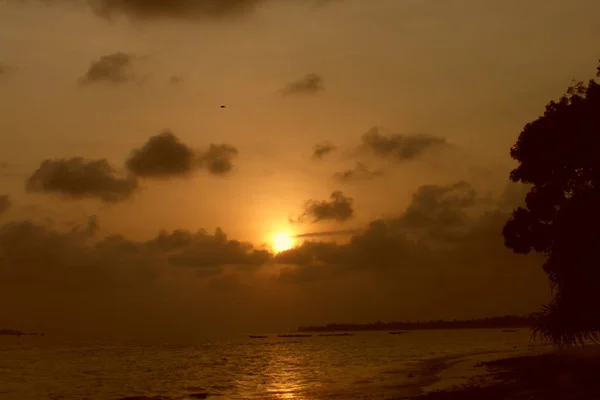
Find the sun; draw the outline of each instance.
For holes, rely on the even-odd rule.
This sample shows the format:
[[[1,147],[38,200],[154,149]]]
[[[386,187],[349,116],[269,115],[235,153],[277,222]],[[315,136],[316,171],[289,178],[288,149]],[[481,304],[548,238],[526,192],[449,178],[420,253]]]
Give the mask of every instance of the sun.
[[[295,242],[294,238],[290,234],[282,232],[279,232],[272,235],[272,247],[275,252],[279,253],[290,249],[294,246]]]

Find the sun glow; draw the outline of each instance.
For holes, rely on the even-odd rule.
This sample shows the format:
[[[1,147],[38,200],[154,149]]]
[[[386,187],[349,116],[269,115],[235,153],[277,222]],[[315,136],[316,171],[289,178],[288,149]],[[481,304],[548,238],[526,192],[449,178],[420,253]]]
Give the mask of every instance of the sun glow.
[[[272,235],[272,247],[275,252],[279,253],[290,249],[294,246],[295,242],[294,238],[288,233],[279,232]]]

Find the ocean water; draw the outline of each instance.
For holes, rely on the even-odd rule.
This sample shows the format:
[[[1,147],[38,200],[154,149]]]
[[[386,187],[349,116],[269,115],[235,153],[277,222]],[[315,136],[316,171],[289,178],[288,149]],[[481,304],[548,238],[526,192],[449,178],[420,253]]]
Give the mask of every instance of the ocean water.
[[[75,400],[92,399],[104,400],[132,398],[147,399],[189,399],[194,398],[227,399],[401,399],[417,395],[438,382],[447,368],[469,356],[494,353],[499,357],[536,350],[541,346],[530,342],[530,331],[504,332],[500,330],[437,330],[433,331],[415,331],[393,336],[385,332],[360,332],[348,337],[321,337],[315,334],[308,338],[279,338],[275,335],[265,339],[250,339],[245,337],[235,340],[188,345],[128,345],[109,343],[64,344],[45,337],[0,337],[0,400]]]

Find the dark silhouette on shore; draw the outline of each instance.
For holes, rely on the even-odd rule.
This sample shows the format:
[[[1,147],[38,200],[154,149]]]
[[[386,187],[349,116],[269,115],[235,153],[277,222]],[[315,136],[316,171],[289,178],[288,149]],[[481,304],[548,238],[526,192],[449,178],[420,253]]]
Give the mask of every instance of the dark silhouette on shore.
[[[334,323],[323,326],[303,326],[298,328],[298,332],[329,332],[344,331],[348,332],[355,331],[386,331],[396,333],[396,331],[438,329],[489,329],[516,328],[531,328],[535,320],[530,316],[504,316],[478,319],[445,321],[441,320],[435,321],[409,322],[377,322],[365,324],[342,324]]]
[[[553,101],[548,104],[543,115],[525,126],[509,154],[520,164],[509,174],[512,181],[532,185],[524,206],[516,209],[503,229],[504,243],[516,253],[525,254],[536,252],[545,255],[543,267],[551,282],[553,298],[536,316],[534,334],[551,341],[558,347],[600,339],[600,291],[598,287],[600,274],[600,84],[593,79],[586,86],[582,81],[570,87],[565,95],[557,102]],[[596,76],[600,78],[600,65]]]
[[[415,398],[419,400],[544,400],[598,400],[600,391],[600,381],[597,376],[600,369],[600,357],[574,357],[562,354],[543,354],[545,355],[516,357],[481,363],[479,366],[484,367],[490,372],[492,378],[489,384],[479,385],[475,384],[453,390],[434,392]]]

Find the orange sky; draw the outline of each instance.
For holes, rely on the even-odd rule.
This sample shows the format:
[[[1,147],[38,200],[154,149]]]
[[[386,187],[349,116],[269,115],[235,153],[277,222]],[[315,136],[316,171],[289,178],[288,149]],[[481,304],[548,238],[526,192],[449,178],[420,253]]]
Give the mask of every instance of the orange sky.
[[[0,194],[9,196],[11,206],[1,213],[6,261],[15,265],[1,273],[15,290],[0,297],[9,303],[44,274],[70,274],[66,258],[100,269],[133,263],[146,274],[161,276],[147,285],[139,284],[139,300],[123,299],[134,311],[164,309],[164,318],[187,329],[195,325],[176,318],[192,311],[225,325],[231,315],[241,316],[253,305],[257,318],[241,317],[239,329],[256,329],[344,319],[348,320],[466,316],[531,310],[546,299],[546,284],[538,262],[503,252],[501,236],[491,229],[489,246],[497,246],[498,258],[490,262],[488,243],[473,244],[476,230],[501,225],[503,217],[488,223],[479,218],[489,207],[506,217],[515,203],[506,202],[507,175],[513,165],[507,153],[524,124],[540,116],[547,101],[559,97],[573,79],[592,78],[598,55],[600,4],[594,0],[499,1],[485,0],[340,0],[318,5],[293,0],[231,1],[215,14],[213,0],[173,0],[180,8],[148,9],[150,2],[128,8],[120,0],[95,2],[113,6],[110,20],[94,12],[84,0],[25,1],[0,1]],[[136,244],[153,239],[161,231],[205,229],[211,236],[218,226],[232,239],[251,243],[258,252],[275,232],[302,233],[348,230],[354,233],[316,239],[345,242],[344,256],[329,258],[317,249],[306,249],[307,259],[251,261],[252,269],[241,274],[230,261],[215,266],[229,270],[207,276],[157,265],[157,256],[139,255],[128,261],[114,248],[109,256],[92,246],[107,235],[122,235]],[[463,190],[463,180],[478,194],[467,210],[451,208],[468,222],[470,239],[424,256],[423,248],[396,255],[364,243],[380,232],[368,224],[377,219],[401,225],[402,240],[414,239],[427,229],[440,230],[426,217],[449,205],[438,196]],[[43,239],[13,234],[9,225],[26,219],[60,235],[75,224],[84,225],[91,214],[99,221],[92,241],[64,246],[71,256],[54,260],[58,272],[36,275],[36,267],[8,256],[7,244]],[[104,160],[116,170],[106,175],[88,169],[81,183],[50,169],[75,156],[84,161]],[[134,151],[167,130],[176,140],[161,145],[185,149],[189,165],[162,148],[144,153],[136,171],[127,165]],[[48,314],[32,302],[21,305],[32,318],[14,315],[6,320],[26,326]],[[87,304],[101,316],[109,303],[121,304],[115,288],[104,282],[98,289],[110,300]],[[383,266],[338,277],[340,266],[352,259]],[[490,280],[507,283],[477,307],[468,299],[483,293]],[[456,285],[456,292],[437,293],[447,276],[462,282],[472,277],[472,286]],[[217,317],[197,304],[211,298],[216,289],[222,315]],[[81,294],[56,296],[56,309],[63,309]],[[501,271],[501,263],[524,263],[529,270]],[[90,276],[78,270],[71,284],[83,288]],[[312,156],[316,145],[333,145],[320,159]],[[339,203],[328,203],[334,190],[343,193]],[[408,294],[392,304],[389,299],[404,289]],[[183,276],[197,274],[198,286]],[[522,289],[514,288],[516,276],[521,276]],[[234,3],[256,3],[254,7],[236,7]],[[39,326],[54,326],[49,316]],[[377,247],[388,242],[376,235]],[[293,272],[291,288],[285,271]],[[427,272],[424,266],[435,264],[437,269]],[[118,192],[122,199],[105,201]],[[70,285],[59,279],[53,286]],[[521,296],[504,296],[520,290]]]

